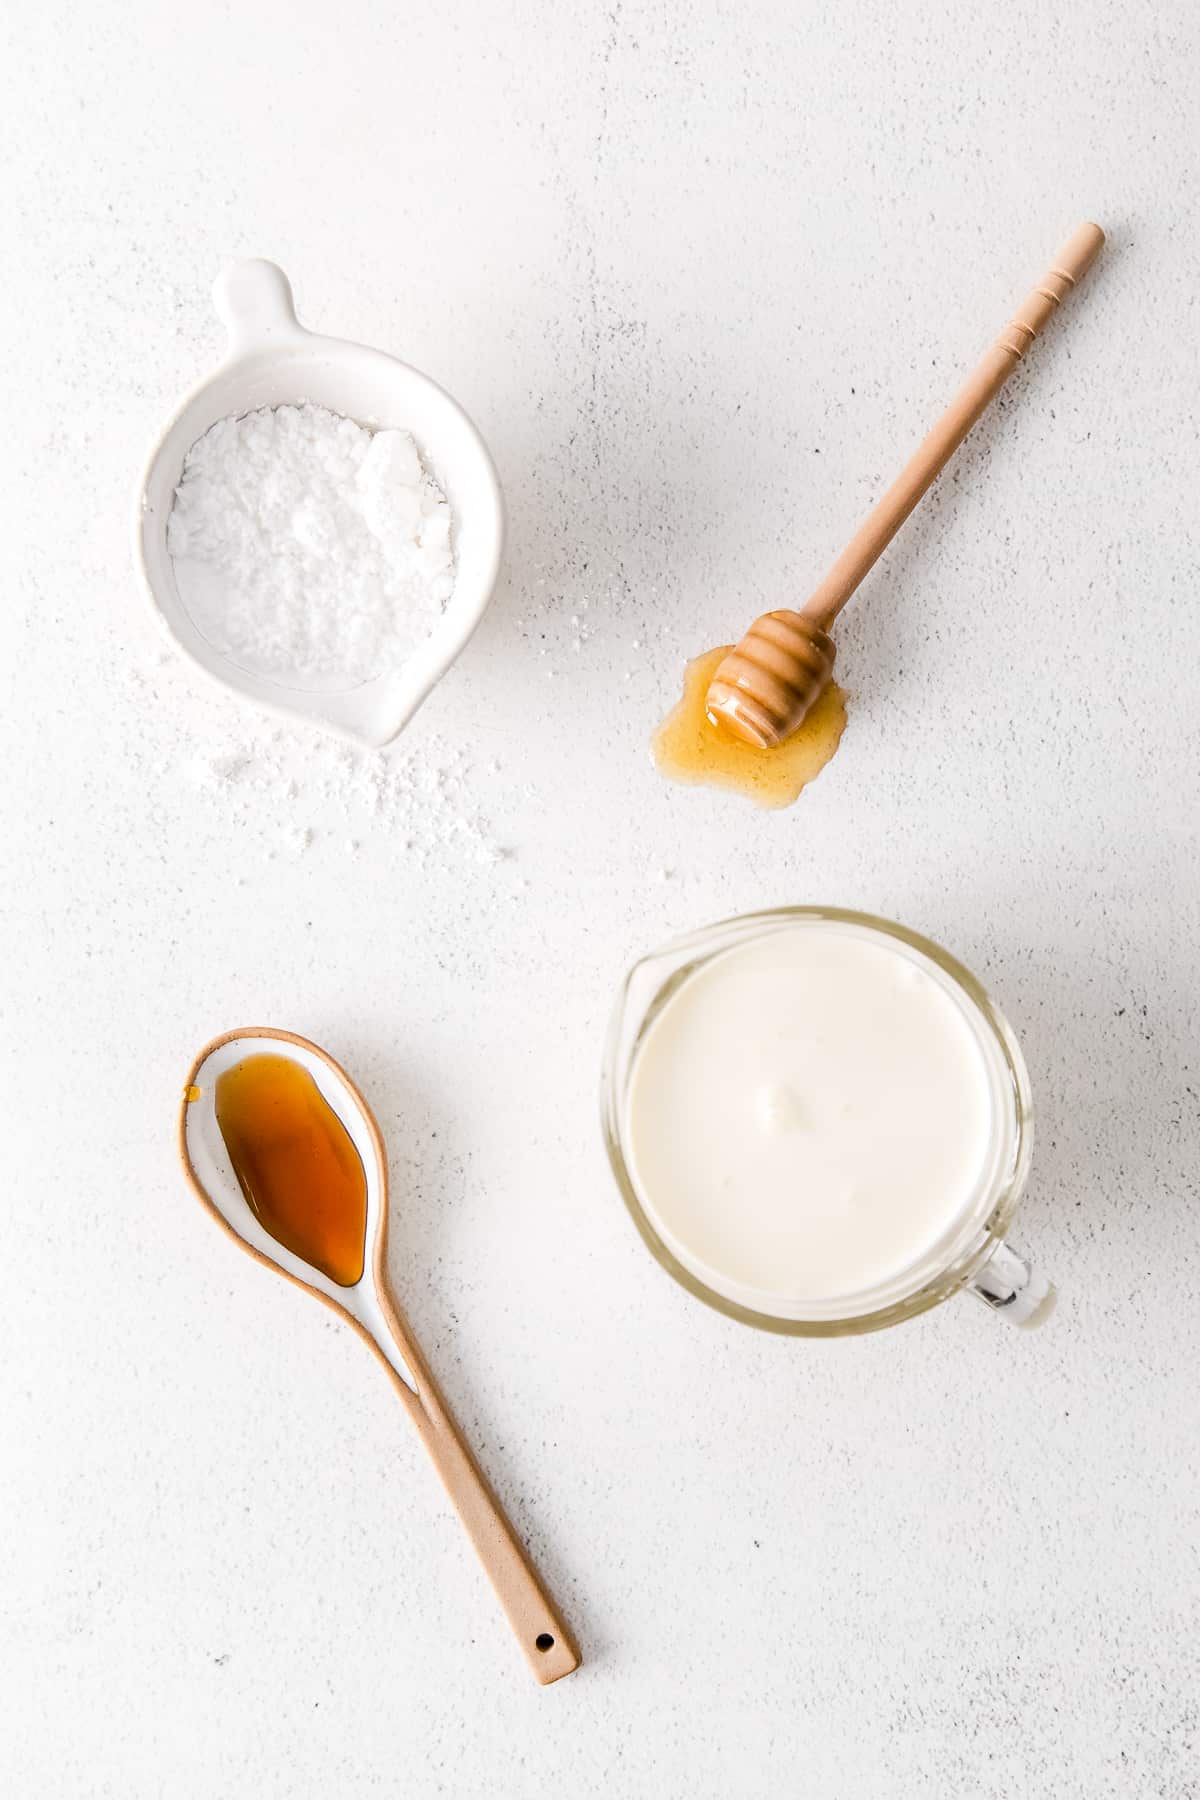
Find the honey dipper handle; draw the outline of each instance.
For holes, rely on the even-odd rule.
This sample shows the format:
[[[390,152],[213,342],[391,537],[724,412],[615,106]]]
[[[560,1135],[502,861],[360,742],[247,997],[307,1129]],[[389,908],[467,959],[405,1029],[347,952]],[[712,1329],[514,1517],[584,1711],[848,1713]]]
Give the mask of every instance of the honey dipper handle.
[[[576,1670],[581,1660],[573,1639],[444,1400],[414,1339],[404,1326],[390,1296],[380,1288],[379,1298],[387,1323],[418,1386],[415,1395],[384,1359],[401,1397],[497,1595],[538,1683],[545,1686]]]
[[[801,610],[801,616],[823,630],[827,629],[1005,382],[1058,305],[1085,274],[1105,241],[1100,227],[1086,222],[1069,239],[1047,273],[1030,293],[891,487],[887,490]]]

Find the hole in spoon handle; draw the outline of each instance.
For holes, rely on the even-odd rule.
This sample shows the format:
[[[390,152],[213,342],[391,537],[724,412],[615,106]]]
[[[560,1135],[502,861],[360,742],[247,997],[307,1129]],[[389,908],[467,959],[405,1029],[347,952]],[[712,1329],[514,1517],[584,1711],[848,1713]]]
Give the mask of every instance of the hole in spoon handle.
[[[296,318],[291,287],[286,275],[278,265],[263,259],[247,259],[228,266],[213,285],[214,307],[228,330],[230,354],[236,355],[301,336],[303,331]]]
[[[411,1415],[539,1684],[548,1685],[577,1669],[581,1659],[573,1640],[500,1503],[436,1390],[423,1384],[421,1402],[410,1407]]]

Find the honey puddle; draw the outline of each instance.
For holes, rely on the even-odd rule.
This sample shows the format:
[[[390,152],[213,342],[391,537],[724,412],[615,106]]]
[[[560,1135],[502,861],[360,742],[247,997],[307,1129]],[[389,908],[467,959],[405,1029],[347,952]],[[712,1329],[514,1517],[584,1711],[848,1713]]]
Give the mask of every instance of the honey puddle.
[[[727,788],[742,793],[764,808],[780,808],[791,804],[828,763],[838,748],[846,721],[846,693],[832,681],[822,693],[797,732],[775,750],[751,747],[711,723],[704,708],[710,680],[730,647],[722,646],[700,655],[686,664],[683,697],[651,737],[652,754],[660,771],[676,781]]]
[[[276,1054],[254,1054],[223,1072],[216,1081],[215,1116],[236,1176],[248,1204],[267,1232],[288,1250],[344,1288],[360,1281],[364,1268],[368,1186],[361,1158],[346,1128],[321,1093],[310,1073],[292,1058]]]

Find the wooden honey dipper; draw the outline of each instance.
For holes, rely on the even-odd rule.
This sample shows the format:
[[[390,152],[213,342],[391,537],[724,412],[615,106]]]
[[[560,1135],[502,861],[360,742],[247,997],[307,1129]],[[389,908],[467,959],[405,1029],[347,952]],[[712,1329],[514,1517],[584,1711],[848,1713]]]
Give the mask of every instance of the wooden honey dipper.
[[[761,748],[774,748],[794,733],[831,678],[836,651],[828,630],[860,583],[1006,381],[1058,305],[1088,270],[1105,241],[1101,228],[1086,222],[1069,239],[1048,272],[1031,292],[898,477],[877,504],[801,611],[778,610],[762,615],[717,668],[707,692],[705,707],[709,720],[745,742]]]

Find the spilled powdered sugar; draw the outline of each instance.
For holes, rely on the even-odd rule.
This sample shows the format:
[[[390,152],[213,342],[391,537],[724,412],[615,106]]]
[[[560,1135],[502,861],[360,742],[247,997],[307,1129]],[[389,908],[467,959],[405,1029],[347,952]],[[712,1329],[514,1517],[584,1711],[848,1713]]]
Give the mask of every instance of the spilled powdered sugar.
[[[236,822],[268,811],[280,820],[276,847],[299,856],[321,836],[335,835],[345,854],[357,855],[361,840],[353,834],[381,830],[394,839],[398,848],[421,867],[433,859],[496,865],[511,858],[511,849],[499,843],[469,794],[471,767],[465,751],[434,744],[417,760],[401,755],[393,759],[337,745],[322,745],[305,757],[302,787],[285,752],[286,740],[281,732],[270,738],[192,758],[186,771],[193,791]]]
[[[176,653],[167,650],[126,667],[120,676],[130,695],[129,728],[122,740],[122,755],[146,787],[174,812],[181,794],[217,826],[231,825],[240,846],[259,844],[265,857],[300,858],[309,852],[350,857],[382,850],[420,868],[490,866],[505,870],[511,886],[524,886],[516,846],[495,831],[478,790],[491,786],[501,769],[493,757],[483,764],[465,747],[422,728],[382,752],[360,749],[320,736],[240,722],[228,704],[176,686],[182,672]],[[140,722],[151,709],[160,721],[157,732],[149,735]]]
[[[288,863],[342,858],[375,864],[382,853],[390,862],[430,871],[490,869],[505,892],[518,892],[530,886],[522,848],[489,814],[501,769],[495,757],[430,731],[423,719],[383,752],[357,749],[298,726],[271,726],[239,713],[228,696],[216,697],[186,682],[186,670],[173,646],[122,671],[137,696],[132,718],[152,711],[159,724],[152,739],[141,729],[129,733],[122,750],[152,788],[173,769],[188,802],[218,830],[228,821],[242,848],[264,858]],[[605,568],[585,582],[586,566],[574,574],[535,563],[512,627],[521,652],[542,680],[574,673],[584,652],[611,648],[612,620],[627,600],[626,586]],[[648,587],[647,614],[633,621],[624,641],[650,684],[662,674],[642,651],[660,646],[673,671],[679,648],[650,607],[659,590]],[[536,795],[526,782],[515,793],[505,781],[503,811]],[[687,879],[669,863],[651,872],[664,885]],[[569,601],[561,605],[542,593],[567,588]],[[178,789],[173,787],[167,805],[177,805]]]

